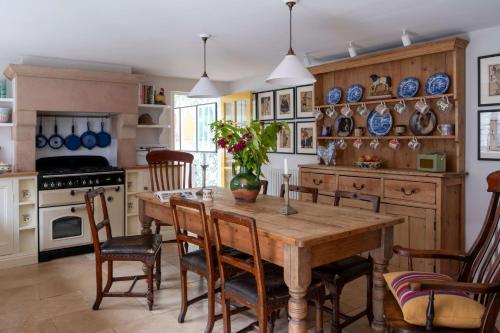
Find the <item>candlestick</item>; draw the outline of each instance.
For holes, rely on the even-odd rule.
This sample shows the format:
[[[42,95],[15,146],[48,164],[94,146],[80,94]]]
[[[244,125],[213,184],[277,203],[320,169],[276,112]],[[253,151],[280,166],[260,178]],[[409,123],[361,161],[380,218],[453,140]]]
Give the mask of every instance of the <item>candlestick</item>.
[[[196,192],[196,195],[200,195],[201,196],[203,195],[203,191],[206,187],[206,170],[208,166],[208,165],[204,163],[205,164],[200,165],[202,169],[202,188]]]
[[[298,211],[290,206],[289,203],[289,182],[291,175],[291,174],[284,173],[283,176],[285,191],[284,199],[285,199],[284,205],[279,209],[280,213],[284,215],[290,215],[298,213]]]
[[[202,165],[206,165],[207,164],[206,161],[206,153],[203,153],[203,158]]]
[[[288,161],[285,157],[284,162],[284,174],[289,174],[288,171]]]

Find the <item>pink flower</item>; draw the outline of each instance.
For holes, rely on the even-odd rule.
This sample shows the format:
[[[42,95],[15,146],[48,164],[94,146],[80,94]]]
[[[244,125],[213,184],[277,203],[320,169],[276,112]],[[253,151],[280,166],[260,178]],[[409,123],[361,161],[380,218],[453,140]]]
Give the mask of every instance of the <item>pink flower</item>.
[[[227,145],[227,141],[225,139],[221,138],[222,139],[217,140],[217,144],[222,148],[225,148]]]

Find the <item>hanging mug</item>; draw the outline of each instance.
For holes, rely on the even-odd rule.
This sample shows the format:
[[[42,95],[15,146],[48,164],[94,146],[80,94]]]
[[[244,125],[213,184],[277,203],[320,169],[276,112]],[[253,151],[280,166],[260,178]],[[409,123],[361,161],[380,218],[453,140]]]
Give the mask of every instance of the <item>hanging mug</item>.
[[[415,103],[415,110],[422,114],[426,114],[430,109],[430,106],[429,106],[424,98],[421,99]]]
[[[383,115],[389,112],[389,108],[387,106],[385,102],[382,102],[376,106],[375,109],[380,115]]]
[[[348,146],[345,140],[343,139],[342,139],[338,142],[337,146],[338,144],[338,146],[341,150],[345,150],[347,147]]]
[[[407,107],[405,102],[404,100],[400,100],[399,102],[394,105],[394,109],[398,114],[402,114],[407,111]]]
[[[394,150],[398,150],[399,149],[401,145],[398,139],[394,138],[396,139],[391,139],[389,142],[389,147]]]
[[[378,149],[379,145],[380,147],[380,143],[378,139],[379,138],[376,138],[372,140],[369,145],[370,145],[370,147],[374,150]]]
[[[362,104],[358,106],[356,110],[358,114],[364,117],[368,116],[370,112],[370,111],[367,107],[365,103],[362,103]]]
[[[445,96],[436,101],[436,106],[437,106],[439,110],[446,113],[451,110],[452,105],[453,104],[449,101],[448,96]]]
[[[349,104],[346,104],[346,105],[342,107],[341,112],[341,114],[345,116],[346,117],[351,117],[353,113],[351,109]]]
[[[359,150],[361,148],[362,144],[362,140],[358,138],[359,139],[356,139],[353,143],[354,148],[358,149]]]
[[[419,149],[421,146],[420,141],[419,143],[416,137],[414,137],[409,141],[408,146],[409,148],[415,151]]]
[[[331,118],[335,118],[337,115],[337,113],[334,107],[332,106],[326,110],[326,115]]]
[[[324,113],[320,110],[319,109],[315,109],[313,112],[313,115],[316,120],[320,120],[324,117]]]

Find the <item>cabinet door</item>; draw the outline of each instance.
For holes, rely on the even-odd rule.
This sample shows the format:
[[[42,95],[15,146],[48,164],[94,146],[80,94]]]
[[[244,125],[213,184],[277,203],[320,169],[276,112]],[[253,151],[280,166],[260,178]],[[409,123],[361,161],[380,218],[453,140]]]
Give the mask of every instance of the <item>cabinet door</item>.
[[[427,209],[388,204],[381,204],[381,213],[392,216],[405,217],[405,222],[396,226],[394,230],[394,244],[406,247],[418,249],[435,249],[435,224],[436,222],[434,209]],[[420,271],[435,271],[435,264],[434,260],[424,259],[413,259],[413,269]],[[395,255],[390,262],[391,270],[408,270],[408,258]]]
[[[0,255],[10,254],[14,252],[15,236],[14,232],[18,225],[14,225],[14,197],[13,184],[12,180],[0,180]]]

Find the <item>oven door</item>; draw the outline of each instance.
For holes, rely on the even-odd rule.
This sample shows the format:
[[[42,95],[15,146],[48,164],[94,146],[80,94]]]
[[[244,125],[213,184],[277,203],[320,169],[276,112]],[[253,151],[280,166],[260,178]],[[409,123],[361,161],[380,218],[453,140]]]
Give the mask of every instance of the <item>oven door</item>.
[[[40,208],[39,215],[40,251],[64,248],[88,244],[91,243],[91,234],[89,230],[89,224],[85,204],[74,205],[44,208]]]

